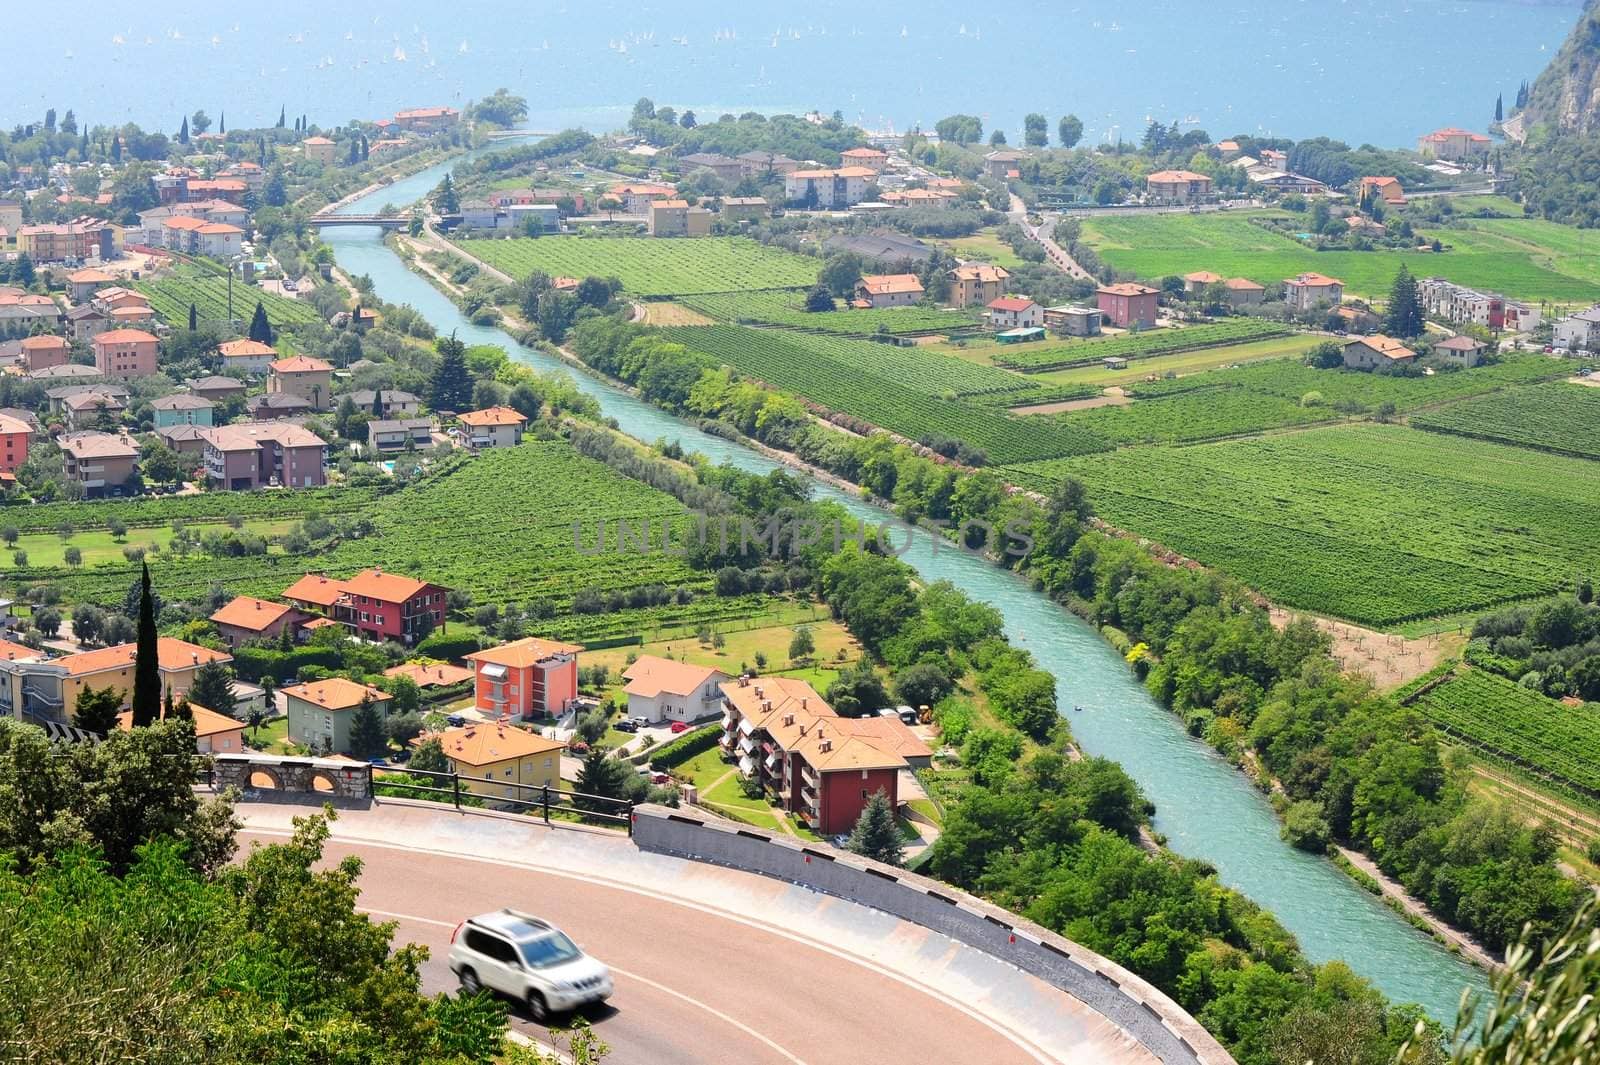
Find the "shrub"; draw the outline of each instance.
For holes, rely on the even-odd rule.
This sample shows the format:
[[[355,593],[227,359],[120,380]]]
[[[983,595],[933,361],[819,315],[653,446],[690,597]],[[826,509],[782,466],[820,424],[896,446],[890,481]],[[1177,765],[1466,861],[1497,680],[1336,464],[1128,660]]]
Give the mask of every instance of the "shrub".
[[[716,746],[721,734],[721,725],[711,724],[691,731],[660,747],[650,760],[652,766],[660,771],[670,769]]]

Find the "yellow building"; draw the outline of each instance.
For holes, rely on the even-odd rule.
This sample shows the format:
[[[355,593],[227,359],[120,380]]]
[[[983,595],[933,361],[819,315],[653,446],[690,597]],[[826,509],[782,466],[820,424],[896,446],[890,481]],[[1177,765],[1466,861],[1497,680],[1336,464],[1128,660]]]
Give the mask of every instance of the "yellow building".
[[[309,161],[330,167],[335,161],[336,143],[328,138],[318,136],[305,139],[302,143],[302,147],[305,157]]]
[[[134,680],[136,643],[129,643],[71,655],[54,660],[49,664],[65,669],[66,674],[61,681],[61,699],[67,713],[71,713],[79,693],[86,687],[100,689],[111,687],[121,691],[123,708],[130,705]],[[159,670],[164,696],[169,691],[175,698],[189,691],[199,667],[213,661],[232,662],[232,655],[173,638],[161,637],[158,641]]]
[[[558,788],[560,784],[560,757],[566,746],[561,742],[545,738],[531,731],[510,725],[479,724],[447,730],[436,735],[446,756],[468,790],[487,799],[519,799],[523,801],[538,801],[540,787]]]

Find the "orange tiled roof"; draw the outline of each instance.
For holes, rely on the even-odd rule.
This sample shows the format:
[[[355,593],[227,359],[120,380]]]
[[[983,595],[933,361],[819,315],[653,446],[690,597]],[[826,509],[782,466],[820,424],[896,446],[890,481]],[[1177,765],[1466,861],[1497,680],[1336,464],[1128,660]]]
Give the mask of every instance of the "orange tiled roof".
[[[158,342],[158,338],[142,330],[128,329],[117,329],[96,334],[92,339],[92,343],[96,346],[115,344],[138,343],[145,342],[154,343]]]
[[[249,339],[239,339],[220,343],[218,349],[223,357],[248,357],[277,356],[278,352],[273,348],[265,344]]]
[[[520,425],[528,420],[515,409],[503,406],[494,406],[482,410],[470,411],[459,415],[458,419],[461,423],[472,426]]]
[[[534,637],[530,637],[465,655],[465,659],[476,662],[502,665],[512,668],[522,668],[562,655],[575,655],[583,650],[583,646]]]
[[[347,589],[344,582],[318,574],[306,574],[283,591],[283,596],[292,600],[311,603],[325,607],[331,607]]]
[[[290,606],[240,594],[210,616],[211,622],[257,632],[264,631],[293,610]]]
[[[245,727],[245,722],[191,702],[189,706],[197,738],[220,734],[231,731],[242,731]],[[132,731],[132,711],[128,710],[118,715],[117,721],[119,730]],[[164,706],[160,712],[160,719],[164,720],[166,716]]]
[[[871,295],[883,295],[918,292],[923,292],[923,286],[916,274],[893,274],[891,275],[866,275],[861,278],[858,287],[863,288]]]
[[[406,676],[416,682],[419,687],[446,686],[471,680],[475,675],[474,670],[445,663],[428,664],[413,662],[389,668],[384,671],[384,675],[388,677]]]
[[[389,700],[388,694],[378,689],[343,678],[334,677],[318,681],[285,687],[280,689],[284,694],[327,709],[340,710],[358,706],[364,697],[370,697],[374,703]]]
[[[404,603],[428,587],[428,582],[404,576],[388,573],[375,568],[363,570],[343,583],[345,594],[363,595],[388,603]]]
[[[136,643],[129,643],[65,656],[53,663],[65,668],[70,676],[92,675],[114,669],[128,668],[134,664]],[[187,669],[214,661],[232,662],[232,655],[173,638],[158,637],[159,669],[169,671]]]
[[[641,655],[624,671],[623,676],[628,682],[625,690],[630,695],[652,698],[664,691],[670,694],[686,696],[698,690],[715,675],[727,675],[715,667],[698,666],[653,655]]]
[[[546,738],[528,730],[508,725],[482,724],[447,730],[436,735],[445,755],[453,761],[475,766],[481,766],[521,757],[564,750],[564,743]]]
[[[332,364],[319,359],[302,355],[296,355],[290,357],[277,360],[270,364],[270,369],[276,373],[291,373],[332,371]]]

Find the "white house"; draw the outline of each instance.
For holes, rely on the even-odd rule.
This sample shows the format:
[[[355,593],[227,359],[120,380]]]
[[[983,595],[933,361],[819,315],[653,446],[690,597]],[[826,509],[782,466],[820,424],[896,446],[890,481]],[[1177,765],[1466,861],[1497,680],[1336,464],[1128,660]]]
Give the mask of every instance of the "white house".
[[[1553,327],[1553,346],[1559,350],[1595,350],[1600,347],[1600,304],[1587,310],[1558,320]]]
[[[627,685],[629,715],[651,721],[693,721],[717,713],[721,697],[719,685],[732,679],[727,674],[713,667],[697,666],[651,655],[641,655],[622,673]]]
[[[992,328],[1003,330],[1043,326],[1044,312],[1041,306],[1029,298],[1016,296],[1008,296],[995,299],[987,304],[988,314]]]
[[[829,209],[849,207],[864,200],[866,187],[876,178],[876,173],[864,167],[844,167],[836,169],[796,170],[784,176],[786,200],[792,204]]]
[[[1285,281],[1285,302],[1293,309],[1299,311],[1311,310],[1319,305],[1336,306],[1342,301],[1343,284],[1341,280],[1314,273],[1305,273]]]

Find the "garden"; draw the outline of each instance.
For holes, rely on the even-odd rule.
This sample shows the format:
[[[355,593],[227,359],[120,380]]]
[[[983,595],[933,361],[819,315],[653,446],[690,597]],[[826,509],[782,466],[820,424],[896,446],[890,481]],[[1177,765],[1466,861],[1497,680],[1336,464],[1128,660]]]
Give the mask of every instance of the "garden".
[[[520,280],[538,271],[552,276],[617,277],[629,294],[643,298],[808,287],[816,283],[819,261],[737,237],[662,239],[657,238],[553,236],[534,238],[456,240],[455,244],[466,253]]]

